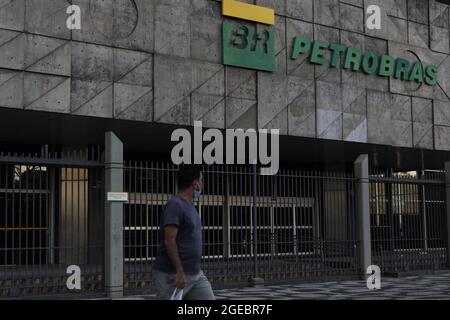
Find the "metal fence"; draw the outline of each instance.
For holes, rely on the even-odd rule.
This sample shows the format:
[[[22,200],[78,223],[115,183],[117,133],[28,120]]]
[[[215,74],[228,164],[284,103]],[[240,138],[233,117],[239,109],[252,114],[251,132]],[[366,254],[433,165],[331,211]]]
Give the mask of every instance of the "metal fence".
[[[371,230],[373,263],[379,265],[384,272],[404,272],[418,270],[429,270],[445,268],[447,263],[447,244],[445,190],[445,172],[419,171],[399,173],[383,170],[374,170],[371,174],[370,180]]]
[[[355,232],[356,217],[354,195],[355,181],[352,174],[289,170],[281,170],[277,176],[255,175],[251,167],[208,166],[204,168],[204,192],[200,200],[195,204],[201,217],[203,228],[204,252],[203,261],[204,271],[215,284],[247,282],[251,277],[263,277],[266,281],[297,280],[357,275],[359,269],[357,256],[358,248]],[[131,290],[151,288],[151,266],[156,254],[159,243],[159,230],[160,216],[166,203],[176,193],[176,167],[166,164],[130,161],[125,165],[125,190],[130,193],[130,201],[125,207],[124,223],[125,265],[125,289]]]
[[[45,150],[38,154],[0,154],[0,298],[31,296],[100,293],[103,288],[103,222],[104,196],[101,154],[99,149],[87,149],[51,154]],[[70,265],[75,265],[81,268],[81,289],[68,290],[67,280],[70,275],[65,272]]]
[[[205,273],[215,285],[247,283],[250,278],[262,277],[266,282],[323,280],[360,276],[360,247],[357,235],[356,182],[353,173],[294,170],[283,169],[275,176],[257,175],[252,166],[205,166],[204,171],[204,192],[196,206],[202,221],[204,246],[203,265]],[[44,150],[38,155],[0,154],[0,298],[41,296],[45,295],[65,297],[104,296],[105,278],[105,171],[103,155],[99,148],[81,151],[52,154]],[[380,266],[384,272],[393,272],[438,269],[447,267],[447,240],[444,172],[418,172],[398,173],[374,170],[370,176],[370,195],[372,254],[372,263]],[[124,165],[124,191],[129,192],[129,202],[124,205],[124,288],[126,293],[151,290],[152,286],[151,268],[160,242],[160,220],[165,204],[176,192],[177,167],[167,163],[156,163],[144,161],[127,161]],[[81,290],[70,290],[67,286],[67,267],[75,265],[81,268]]]

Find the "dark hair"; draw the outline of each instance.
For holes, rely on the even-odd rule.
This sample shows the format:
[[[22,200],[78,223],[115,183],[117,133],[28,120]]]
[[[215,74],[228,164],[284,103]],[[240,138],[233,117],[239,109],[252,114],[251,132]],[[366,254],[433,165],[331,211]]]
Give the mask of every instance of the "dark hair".
[[[182,190],[186,189],[190,187],[193,181],[199,179],[201,175],[201,170],[198,166],[192,165],[183,165],[179,167],[179,169],[177,177],[178,189]]]

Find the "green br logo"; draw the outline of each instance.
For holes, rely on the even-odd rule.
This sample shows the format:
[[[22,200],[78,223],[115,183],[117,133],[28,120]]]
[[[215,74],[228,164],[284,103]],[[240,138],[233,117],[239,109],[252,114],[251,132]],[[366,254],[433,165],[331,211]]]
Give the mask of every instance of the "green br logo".
[[[272,30],[266,29],[258,33],[254,27],[236,23],[223,22],[223,44],[224,64],[227,65],[265,71],[274,72],[276,71],[275,53],[275,36]]]

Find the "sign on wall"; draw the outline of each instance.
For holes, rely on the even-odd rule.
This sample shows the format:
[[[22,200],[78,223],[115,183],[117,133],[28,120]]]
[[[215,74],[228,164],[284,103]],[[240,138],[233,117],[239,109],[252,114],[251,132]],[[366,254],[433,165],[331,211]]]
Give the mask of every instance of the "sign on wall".
[[[338,44],[328,43],[321,40],[311,40],[298,35],[294,40],[294,45],[290,57],[293,61],[307,54],[311,64],[324,65],[326,53],[331,51],[331,58],[329,62],[329,67],[347,69],[368,74],[376,74],[381,77],[387,77],[434,86],[437,84],[438,74],[438,66],[433,64],[425,65],[420,61],[409,61],[405,59],[388,55],[379,55],[371,51],[363,52],[359,49]],[[227,65],[271,72],[276,72],[275,45],[275,34],[272,29],[258,25],[257,27],[237,21],[223,22],[223,63]],[[267,25],[275,25],[275,10],[234,0],[222,0],[222,15]]]
[[[265,71],[276,72],[275,49],[275,34],[271,29],[265,28],[258,30],[253,26],[246,25],[239,21],[223,22],[223,52],[224,64],[227,65]],[[233,0],[222,0],[223,15],[240,19],[271,25],[275,24],[275,14],[274,10]]]

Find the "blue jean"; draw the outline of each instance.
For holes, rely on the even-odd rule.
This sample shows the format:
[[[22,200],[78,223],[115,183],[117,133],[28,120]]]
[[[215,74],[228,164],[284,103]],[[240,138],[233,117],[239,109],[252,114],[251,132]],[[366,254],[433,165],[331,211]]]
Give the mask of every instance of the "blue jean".
[[[207,278],[202,271],[196,275],[186,275],[187,280],[187,284],[184,290],[183,296],[183,300],[216,300],[210,283]],[[175,289],[176,279],[176,275],[163,272],[153,269],[153,277],[156,294],[158,300],[170,300],[171,297]]]

